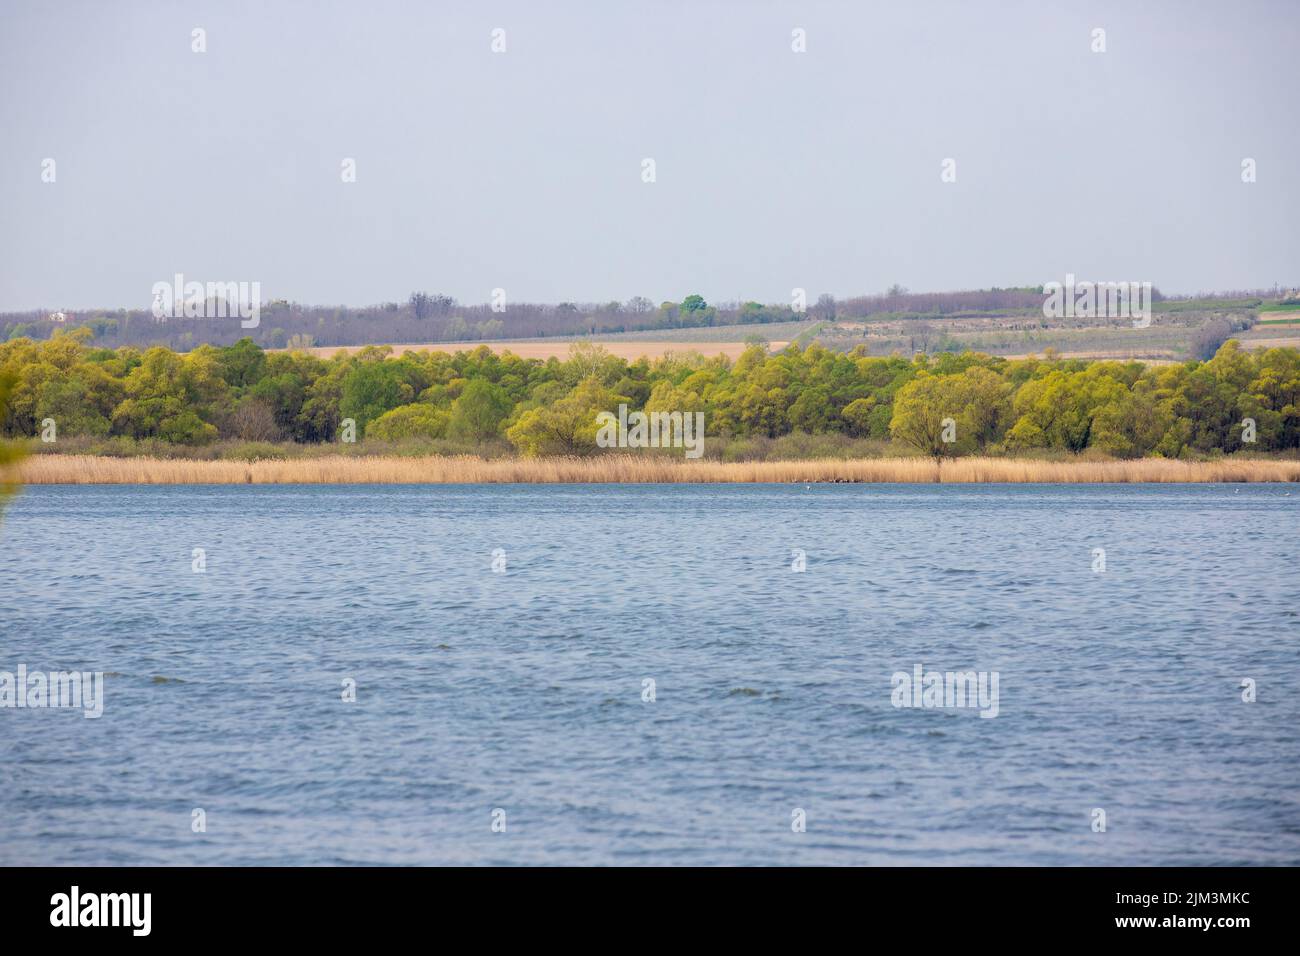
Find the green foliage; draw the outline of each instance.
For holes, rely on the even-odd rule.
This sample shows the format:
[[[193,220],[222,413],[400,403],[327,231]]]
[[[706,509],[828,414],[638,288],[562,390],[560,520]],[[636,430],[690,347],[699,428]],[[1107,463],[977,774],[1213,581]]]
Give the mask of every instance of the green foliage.
[[[108,435],[111,425],[110,416],[123,395],[123,385],[96,366],[88,366],[67,376],[54,377],[43,382],[37,391],[34,416],[37,423],[51,418],[58,424],[58,433],[69,437],[80,435]]]
[[[371,422],[367,430],[368,437],[393,442],[411,439],[441,439],[447,434],[449,418],[447,411],[425,404],[410,404],[390,410]]]
[[[352,418],[357,422],[358,434],[364,434],[367,424],[387,411],[413,401],[418,391],[426,385],[419,367],[406,359],[387,361],[382,356],[377,360],[362,360],[343,379],[339,410],[341,418]]]
[[[202,416],[224,406],[227,400],[227,388],[219,373],[211,353],[216,350],[201,350],[183,356],[155,346],[146,352],[140,364],[131,370],[124,380],[125,398],[112,412],[112,427],[115,432],[137,438],[152,437],[179,444],[202,444],[214,440],[218,434],[217,427]]]
[[[957,431],[956,415],[963,409],[963,393],[958,376],[937,376],[923,371],[919,376],[901,388],[896,397],[890,428],[892,436],[935,458],[954,455],[971,449],[973,442],[968,430]]]
[[[10,469],[24,457],[23,448],[10,442],[0,441],[0,510],[5,502],[18,488],[10,473]],[[14,388],[15,378],[11,372],[0,372],[0,422],[7,417],[9,398]]]
[[[476,379],[469,382],[452,404],[448,434],[455,439],[480,441],[497,436],[502,422],[508,417],[513,405],[504,389],[484,379]]]
[[[683,301],[675,307],[675,320],[671,324],[681,327],[694,327],[713,326],[716,321],[716,309],[708,305],[704,298],[696,293],[685,297]]]
[[[596,418],[600,411],[613,411],[623,398],[602,385],[594,376],[581,382],[571,394],[554,403],[531,409],[523,414],[507,432],[507,437],[524,454],[529,456],[589,454],[597,450],[596,436],[599,429]]]
[[[1080,372],[1053,371],[1044,377],[1028,382],[1016,393],[1014,404],[1016,422],[1007,435],[1008,446],[1014,448],[1050,447],[1078,452],[1089,446],[1093,438],[1094,422],[1101,409],[1108,405],[1119,404],[1128,393],[1123,383],[1105,374],[1103,366],[1097,365]]]
[[[594,453],[597,415],[626,403],[631,411],[701,412],[716,449],[810,447],[803,437],[879,448],[888,440],[934,457],[978,453],[1075,453],[1088,450],[1119,457],[1211,455],[1238,452],[1284,452],[1300,449],[1300,352],[1290,348],[1247,353],[1230,339],[1207,361],[1148,367],[1138,363],[1066,361],[1053,354],[1016,362],[965,351],[910,359],[831,351],[815,343],[771,354],[757,342],[735,360],[689,353],[629,363],[588,342],[575,343],[566,359],[526,359],[481,347],[457,353],[410,352],[396,359],[387,346],[322,359],[302,351],[265,353],[251,340],[179,354],[162,348],[95,348],[92,329],[82,327],[39,342],[23,337],[0,343],[0,373],[10,384],[0,431],[11,439],[39,435],[43,419],[54,419],[61,441],[196,446],[233,441],[289,440],[304,445],[337,441],[342,418],[355,418],[359,434],[387,440],[445,440],[467,450],[504,447],[503,436],[524,455]],[[1255,421],[1255,443],[1243,442],[1245,418]],[[696,317],[707,308],[686,300],[682,308]]]
[[[219,350],[218,366],[222,378],[230,387],[239,388],[255,385],[261,378],[266,366],[266,354],[251,338],[245,337],[234,345]]]

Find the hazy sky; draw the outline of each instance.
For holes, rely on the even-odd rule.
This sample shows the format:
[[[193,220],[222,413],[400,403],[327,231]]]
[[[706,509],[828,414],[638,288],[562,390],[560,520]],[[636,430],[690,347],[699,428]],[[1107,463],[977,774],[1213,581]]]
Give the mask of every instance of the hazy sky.
[[[1167,292],[1300,284],[1300,4],[1289,2],[665,2],[365,2],[0,1],[0,309],[150,306],[152,284],[179,272],[198,281],[261,281],[263,298],[357,305],[405,298],[415,288],[484,303],[498,286],[514,301],[709,298],[788,302],[793,287],[843,296],[881,291],[895,281],[922,291],[1040,283],[1065,277],[1151,281]],[[1241,182],[1244,157],[1257,161],[1257,183]],[[206,53],[191,52],[193,28],[206,29]],[[1091,52],[1093,28],[1106,29],[1106,53]],[[356,183],[341,182],[343,158],[356,159]],[[941,162],[956,159],[957,182],[941,182]],[[506,53],[492,53],[492,29],[505,29]],[[806,53],[791,51],[793,29],[806,29]],[[642,182],[642,159],[655,159],[657,182]],[[55,183],[41,181],[44,159],[55,159]]]

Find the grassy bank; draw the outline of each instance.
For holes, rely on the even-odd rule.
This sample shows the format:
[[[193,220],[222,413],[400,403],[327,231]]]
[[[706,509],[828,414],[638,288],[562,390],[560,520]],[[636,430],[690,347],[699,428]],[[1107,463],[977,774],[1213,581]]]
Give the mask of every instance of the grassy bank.
[[[1300,482],[1300,461],[1237,459],[1195,462],[1161,459],[1048,461],[1001,458],[958,458],[938,464],[927,458],[834,459],[728,462],[620,455],[591,458],[517,458],[487,459],[469,456],[371,457],[329,456],[295,460],[278,459],[251,461],[124,458],[48,454],[30,457],[17,468],[22,481],[32,484],[212,484],[485,483],[604,483],[901,482],[906,483],[1035,482],[1058,483],[1233,482]]]

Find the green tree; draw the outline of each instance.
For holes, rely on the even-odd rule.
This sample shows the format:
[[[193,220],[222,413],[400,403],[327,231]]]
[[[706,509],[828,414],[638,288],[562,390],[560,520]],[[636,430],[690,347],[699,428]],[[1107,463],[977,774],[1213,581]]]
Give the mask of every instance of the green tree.
[[[499,436],[501,424],[511,412],[512,403],[503,389],[483,379],[476,379],[469,382],[452,404],[448,432],[450,437],[460,440],[480,441]]]
[[[18,482],[13,469],[24,456],[24,449],[18,445],[0,440],[0,513],[8,498],[14,494],[18,487]],[[4,420],[7,412],[8,402],[14,383],[14,376],[9,373],[0,373],[0,421]]]
[[[1151,382],[1138,383],[1134,391],[1126,393],[1102,405],[1097,409],[1093,422],[1091,446],[1116,457],[1135,458],[1150,454],[1155,450],[1173,422],[1173,414],[1157,401]]]
[[[387,412],[372,421],[366,431],[367,437],[387,441],[398,441],[406,439],[441,439],[447,434],[449,415],[446,411],[427,404],[418,403],[398,407]]]
[[[339,410],[341,417],[355,419],[359,435],[364,435],[367,424],[389,410],[413,401],[418,390],[426,386],[415,366],[403,360],[387,361],[382,359],[373,361],[360,360],[343,379]]]
[[[107,436],[111,426],[111,415],[124,396],[124,385],[98,365],[82,364],[72,369],[68,375],[48,379],[38,389],[34,417],[38,423],[48,418],[55,421],[60,435],[72,436],[83,435]]]
[[[981,451],[1000,440],[1010,421],[1012,387],[996,372],[983,366],[969,366],[957,377],[954,384],[963,404],[957,419],[959,433],[969,436],[975,447]]]
[[[113,410],[112,421],[114,431],[137,438],[152,437],[179,444],[203,444],[214,440],[218,434],[216,426],[203,417],[224,411],[228,397],[225,383],[220,376],[210,353],[198,353],[183,357],[160,347],[153,347],[145,353],[140,364],[126,378],[124,385],[126,398]]]
[[[826,388],[818,386],[804,389],[790,406],[788,412],[788,422],[793,429],[811,434],[833,430],[838,423],[830,396]]]
[[[1102,406],[1123,401],[1128,392],[1123,383],[1111,378],[1097,365],[1085,371],[1071,372],[1055,370],[1040,378],[1029,381],[1016,393],[1013,404],[1016,421],[1005,437],[1010,448],[1044,447],[1079,452],[1088,446],[1092,438],[1095,419]]]
[[[856,437],[871,437],[875,420],[876,402],[874,396],[853,400],[841,411],[841,417],[849,434]]]
[[[563,455],[591,454],[598,450],[596,439],[599,427],[597,416],[600,411],[615,412],[620,401],[626,401],[625,397],[617,395],[593,377],[582,381],[573,392],[554,403],[533,408],[525,412],[506,432],[508,438],[522,454],[529,456],[558,454]]]
[[[250,337],[244,337],[233,345],[219,350],[218,367],[222,379],[231,387],[242,388],[256,384],[264,372],[266,364],[266,354]]]
[[[895,398],[890,426],[891,435],[937,460],[971,450],[976,442],[970,428],[958,428],[958,419],[962,414],[966,391],[954,376],[937,376],[924,372],[900,389]]]

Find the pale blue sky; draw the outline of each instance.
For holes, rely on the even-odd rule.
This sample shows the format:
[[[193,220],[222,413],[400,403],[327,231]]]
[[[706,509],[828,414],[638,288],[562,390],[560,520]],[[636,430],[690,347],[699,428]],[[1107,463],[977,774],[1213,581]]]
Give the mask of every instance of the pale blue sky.
[[[512,301],[601,301],[628,297],[788,300],[793,286],[840,296],[876,292],[897,281],[919,291],[1047,282],[1070,272],[1091,279],[1151,281],[1166,292],[1300,283],[1299,4],[1284,2],[670,2],[123,2],[0,2],[0,309],[149,306],[151,285],[180,271],[193,280],[261,281],[263,298],[360,305],[436,290],[476,304],[502,286]],[[340,182],[342,158],[356,157],[357,183]],[[1257,160],[1258,182],[1241,183],[1242,157]],[[1089,51],[1093,27],[1107,30],[1107,53]],[[957,183],[939,181],[943,158],[957,159]],[[790,51],[792,28],[807,29],[807,53]],[[207,30],[207,53],[191,53],[192,28]],[[657,183],[641,182],[642,158],[656,159]],[[507,53],[490,52],[494,27],[506,29]],[[41,182],[43,158],[56,159],[57,182]]]

